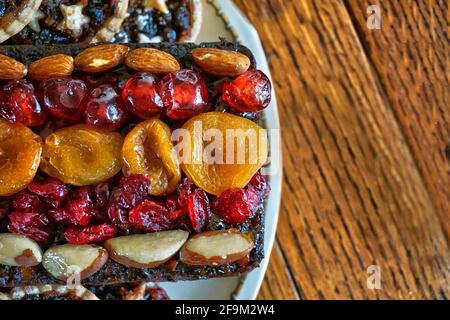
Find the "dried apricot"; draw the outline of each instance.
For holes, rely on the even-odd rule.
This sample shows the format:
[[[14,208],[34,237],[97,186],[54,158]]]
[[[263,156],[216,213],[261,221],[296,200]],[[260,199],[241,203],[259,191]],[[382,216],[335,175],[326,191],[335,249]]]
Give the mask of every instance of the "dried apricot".
[[[150,181],[149,194],[154,195],[165,195],[174,191],[181,178],[181,173],[177,156],[171,140],[171,132],[169,128],[165,123],[158,119],[150,119],[136,125],[128,134],[125,138],[122,150],[122,158],[128,173],[133,173],[145,175]]]
[[[184,136],[179,148],[177,144],[177,150],[182,152],[181,159],[181,168],[185,173],[197,186],[214,195],[218,195],[229,189],[245,187],[254,175],[266,161],[268,146],[266,131],[253,122],[242,117],[226,113],[216,112],[210,112],[198,115],[188,120],[182,128],[187,130],[189,136],[186,141]]]
[[[121,164],[120,157],[123,138],[119,133],[106,131],[86,125],[74,125],[56,131],[47,137],[44,144],[41,168],[44,172],[51,176],[59,179],[65,183],[81,186],[98,183],[106,180],[117,174],[121,169]]]
[[[5,196],[13,194],[25,188],[33,179],[39,166],[42,149],[42,141],[40,137],[32,132],[30,129],[20,124],[12,124],[0,118],[0,196]]]

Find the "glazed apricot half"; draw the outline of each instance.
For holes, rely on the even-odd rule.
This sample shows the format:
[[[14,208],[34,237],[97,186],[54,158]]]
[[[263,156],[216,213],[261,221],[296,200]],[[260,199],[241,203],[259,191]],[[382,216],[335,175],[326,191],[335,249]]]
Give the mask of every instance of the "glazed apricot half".
[[[171,133],[170,129],[165,123],[158,119],[150,119],[136,125],[128,134],[125,138],[122,150],[122,157],[126,173],[142,174],[148,177],[150,180],[149,194],[158,196],[169,194],[175,190],[177,185],[181,179],[181,172],[178,159],[171,139]]]
[[[180,158],[182,171],[199,187],[212,195],[219,195],[226,190],[234,188],[242,188],[247,185],[252,177],[266,162],[268,150],[267,132],[252,121],[232,114],[219,112],[208,112],[196,116],[187,121],[181,128],[188,132],[179,132],[183,136],[181,144],[176,144],[177,151]]]
[[[42,139],[28,128],[20,124],[13,124],[1,119],[0,120],[0,196],[7,196],[15,193],[25,188],[33,179],[39,166],[42,149]]]
[[[86,125],[75,125],[55,131],[47,137],[44,144],[41,166],[42,171],[53,177],[57,178],[65,183],[80,186],[98,183],[106,180],[117,174],[121,169],[121,150],[123,139],[119,133],[106,131]]]

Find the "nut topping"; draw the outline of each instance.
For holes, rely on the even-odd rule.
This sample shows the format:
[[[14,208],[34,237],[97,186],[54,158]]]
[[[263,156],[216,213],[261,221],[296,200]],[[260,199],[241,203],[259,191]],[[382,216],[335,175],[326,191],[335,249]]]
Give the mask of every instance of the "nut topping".
[[[229,230],[209,231],[197,234],[190,238],[186,244],[182,249],[180,253],[180,260],[186,264],[195,265],[210,265],[215,266],[228,264],[244,258],[249,254],[253,247],[253,243],[246,234],[241,233],[234,229],[227,229]]]
[[[104,248],[92,245],[79,245],[65,244],[50,247],[44,254],[42,263],[44,267],[51,275],[60,280],[64,281],[75,274],[80,274],[80,279],[86,278],[97,272],[106,262],[108,258],[108,253]]]
[[[0,234],[0,264],[4,265],[15,266],[20,266],[29,267],[37,265],[42,261],[42,253],[41,249],[37,243],[33,240],[24,235],[15,234],[11,233]]]
[[[145,71],[157,74],[174,72],[180,70],[180,65],[176,59],[170,54],[160,50],[152,48],[139,48],[129,52],[125,59],[125,64],[130,68],[137,71]]]
[[[125,56],[128,51],[128,47],[124,45],[114,44],[108,44],[104,45],[100,45],[92,47],[86,49],[80,53],[75,57],[75,66],[85,72],[93,73],[97,73],[106,71],[114,68],[123,63]]]
[[[49,78],[58,77],[66,77],[71,75],[73,71],[74,67],[73,58],[70,56],[62,54],[55,54],[57,55],[48,56],[38,60],[30,64],[29,69],[29,77],[36,80],[44,80]]]
[[[27,73],[27,69],[25,65],[14,59],[7,56],[3,55],[0,54],[0,80],[17,80],[23,78]]]
[[[167,231],[142,234],[137,234],[110,239],[105,242],[104,246],[108,251],[112,259],[119,263],[129,267],[140,268],[151,268],[156,267],[165,262],[178,252],[188,238],[189,232],[182,230]]]
[[[250,59],[245,55],[239,52],[210,48],[197,48],[192,51],[192,56],[195,63],[204,71],[215,76],[232,77],[239,75],[248,70],[250,66]]]

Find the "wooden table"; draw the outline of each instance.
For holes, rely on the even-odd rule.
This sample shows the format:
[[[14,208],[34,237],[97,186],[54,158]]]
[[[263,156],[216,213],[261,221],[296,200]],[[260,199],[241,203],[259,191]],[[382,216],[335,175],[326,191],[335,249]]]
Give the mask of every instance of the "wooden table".
[[[259,32],[271,67],[281,120],[285,177],[277,239],[259,298],[266,299],[450,299],[450,86],[449,5],[446,0],[374,0],[234,0]],[[381,29],[367,28],[367,7],[378,3],[381,14]],[[367,280],[372,273],[371,264],[380,267],[381,289],[368,289]],[[374,19],[368,24],[374,27]]]

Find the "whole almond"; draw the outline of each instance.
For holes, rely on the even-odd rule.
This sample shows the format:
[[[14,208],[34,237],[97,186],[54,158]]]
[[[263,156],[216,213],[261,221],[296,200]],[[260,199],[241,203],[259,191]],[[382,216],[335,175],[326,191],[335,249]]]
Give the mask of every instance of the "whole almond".
[[[7,56],[3,55],[0,54],[0,80],[17,80],[23,78],[27,73],[27,69],[25,65],[14,59]]]
[[[157,49],[151,48],[139,48],[129,52],[125,59],[125,64],[130,68],[136,71],[144,71],[153,73],[157,74],[174,72],[180,69],[180,65],[174,56],[166,52]]]
[[[123,63],[124,60],[129,48],[127,46],[118,44],[107,44],[105,45],[100,45],[88,48],[78,54],[75,58],[75,66],[85,72],[93,73],[97,73],[106,71],[114,68],[119,65]]]
[[[38,60],[32,62],[29,66],[28,76],[33,79],[38,80],[44,80],[53,77],[66,77],[71,75],[74,69],[74,61],[72,57],[67,55],[61,54],[55,54],[57,55],[48,56]]]
[[[250,66],[250,59],[245,55],[241,53],[233,51],[230,51],[212,48],[196,48],[192,52],[193,61],[204,71],[215,76],[228,77],[233,77],[239,75],[248,70]]]

